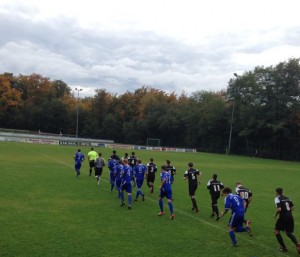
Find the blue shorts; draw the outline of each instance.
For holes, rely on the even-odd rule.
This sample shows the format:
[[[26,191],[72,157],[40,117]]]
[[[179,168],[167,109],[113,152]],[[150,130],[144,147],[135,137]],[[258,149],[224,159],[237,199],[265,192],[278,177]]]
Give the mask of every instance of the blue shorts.
[[[116,179],[115,175],[116,174],[112,171],[110,171],[110,182],[113,183],[115,182],[115,177]]]
[[[80,170],[81,166],[81,163],[76,163],[75,166],[75,170],[77,170],[75,171]]]
[[[124,190],[128,193],[132,193],[132,184],[127,182],[123,182],[121,186],[121,191],[125,191]]]
[[[229,220],[228,225],[231,227],[235,227],[235,228],[239,227],[243,227],[244,215],[244,213],[232,213],[232,214]]]
[[[168,199],[172,199],[172,190],[165,190],[162,188],[161,188],[159,196],[161,197],[159,198],[163,198],[166,197]]]
[[[138,189],[142,187],[144,180],[145,179],[136,179],[136,185]]]
[[[120,189],[121,185],[121,181],[123,181],[121,179],[117,179],[115,180],[116,184],[116,188],[119,189]]]

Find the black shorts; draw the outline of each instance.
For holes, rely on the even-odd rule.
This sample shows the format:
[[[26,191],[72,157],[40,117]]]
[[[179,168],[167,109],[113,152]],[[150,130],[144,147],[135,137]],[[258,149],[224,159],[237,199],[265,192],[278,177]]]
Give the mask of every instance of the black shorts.
[[[147,182],[149,182],[154,183],[155,179],[155,176],[151,175],[149,176],[148,174],[147,178]]]
[[[217,202],[220,197],[220,193],[213,193],[215,194],[211,194],[212,205],[213,204],[217,204]]]
[[[95,176],[101,176],[102,175],[103,167],[99,168],[101,167],[95,167]]]
[[[95,162],[96,161],[93,160],[89,161],[89,164],[90,168],[96,167],[95,166]]]
[[[192,184],[190,185],[189,186],[189,194],[190,196],[194,196],[197,189],[198,184],[197,186],[197,184]]]
[[[275,225],[275,229],[279,231],[285,231],[287,233],[293,233],[294,231],[294,220],[292,215],[288,215],[284,216],[280,216],[277,221]]]

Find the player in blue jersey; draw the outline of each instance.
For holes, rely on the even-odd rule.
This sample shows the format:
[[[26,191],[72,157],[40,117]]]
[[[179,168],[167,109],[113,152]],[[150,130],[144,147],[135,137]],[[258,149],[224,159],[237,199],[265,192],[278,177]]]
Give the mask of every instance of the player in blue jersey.
[[[170,220],[173,220],[174,218],[173,208],[172,197],[172,182],[171,173],[166,170],[166,166],[165,165],[161,167],[162,171],[161,172],[161,181],[159,199],[159,203],[160,211],[158,215],[160,216],[164,215],[163,200],[164,197],[168,198],[167,199],[170,212]]]
[[[243,227],[243,223],[245,211],[245,202],[240,196],[233,194],[231,188],[227,187],[225,187],[222,194],[225,196],[224,203],[225,201],[225,208],[220,217],[222,217],[231,209],[232,213],[228,223],[229,227],[229,233],[232,243],[233,246],[237,246],[237,241],[235,236],[235,232],[248,232],[248,233],[252,238],[252,235],[251,230],[249,226],[245,227]]]
[[[145,178],[145,176],[147,172],[147,167],[144,165],[143,165],[141,160],[137,160],[137,162],[134,168],[133,167],[133,172],[134,178],[135,176],[137,190],[136,195],[135,201],[137,201],[140,194],[142,197],[142,201],[146,200],[145,199],[144,195],[141,189]]]
[[[77,178],[80,174],[81,165],[84,160],[84,155],[81,151],[81,149],[78,149],[76,153],[74,155],[75,165],[75,169],[77,176]]]
[[[114,187],[115,187],[115,182],[116,168],[118,164],[118,162],[115,158],[117,157],[113,156],[113,158],[109,160],[107,165],[110,171],[110,181],[111,187],[110,191],[112,192]]]
[[[121,190],[120,194],[122,202],[121,201],[121,206],[123,206],[125,205],[124,196],[124,189],[127,193],[128,197],[128,209],[130,210],[132,206],[132,180],[133,172],[132,168],[128,165],[128,161],[126,158],[123,162],[123,169],[122,173]]]
[[[119,199],[121,197],[120,193],[121,189],[121,184],[123,172],[123,163],[121,159],[120,161],[119,159],[118,164],[116,167],[115,182],[116,190],[118,191],[118,195]]]

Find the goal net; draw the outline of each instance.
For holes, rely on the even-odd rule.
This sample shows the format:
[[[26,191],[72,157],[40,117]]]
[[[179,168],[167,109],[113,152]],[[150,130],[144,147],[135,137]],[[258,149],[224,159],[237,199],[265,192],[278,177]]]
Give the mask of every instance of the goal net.
[[[159,147],[160,145],[160,139],[154,138],[147,138],[147,142],[146,145],[148,146]]]

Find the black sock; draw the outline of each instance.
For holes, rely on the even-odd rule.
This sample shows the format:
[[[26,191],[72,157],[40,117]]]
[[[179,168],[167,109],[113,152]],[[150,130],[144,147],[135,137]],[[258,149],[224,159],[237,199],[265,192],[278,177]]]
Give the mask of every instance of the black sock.
[[[287,235],[292,241],[296,246],[298,246],[298,242],[295,236],[291,233],[287,233]]]
[[[214,206],[215,212],[217,216],[218,217],[219,217],[219,213],[218,206]]]
[[[193,204],[193,208],[194,206],[195,210],[198,210],[197,203],[196,204],[196,199],[195,198],[191,198]]]
[[[276,237],[279,244],[284,248],[286,248],[285,244],[284,243],[283,239],[280,233],[275,235],[277,236]]]

